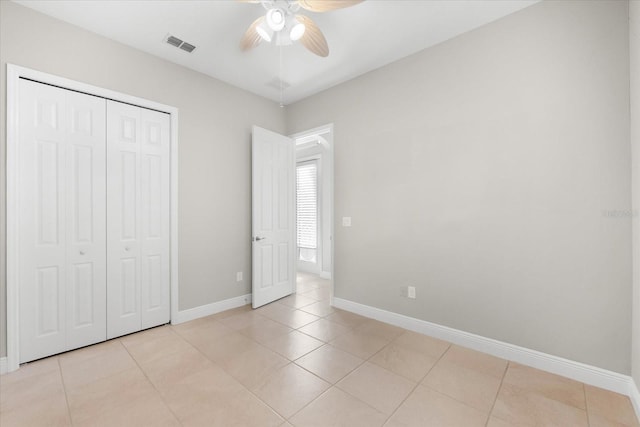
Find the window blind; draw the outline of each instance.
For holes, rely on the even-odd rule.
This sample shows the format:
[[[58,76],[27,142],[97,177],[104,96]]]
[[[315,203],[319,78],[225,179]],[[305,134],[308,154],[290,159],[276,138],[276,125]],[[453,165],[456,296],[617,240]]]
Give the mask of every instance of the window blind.
[[[317,249],[317,244],[317,165],[315,161],[298,164],[296,169],[297,195],[297,244],[298,248]]]

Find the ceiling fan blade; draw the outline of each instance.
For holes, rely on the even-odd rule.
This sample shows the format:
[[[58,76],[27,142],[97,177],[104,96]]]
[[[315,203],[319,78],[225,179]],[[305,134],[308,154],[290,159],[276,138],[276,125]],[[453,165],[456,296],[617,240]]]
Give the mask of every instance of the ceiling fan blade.
[[[305,31],[300,41],[306,48],[315,54],[322,57],[327,57],[329,53],[328,45],[326,39],[321,31],[311,18],[303,15],[296,15],[296,19],[300,22],[305,25]]]
[[[325,12],[348,7],[355,5],[362,2],[364,0],[298,0],[298,4],[303,8],[310,11],[315,12]]]
[[[255,47],[260,43],[262,39],[256,30],[256,27],[264,21],[265,17],[263,16],[255,20],[250,26],[247,30],[242,38],[240,43],[240,47],[242,51],[246,51]]]

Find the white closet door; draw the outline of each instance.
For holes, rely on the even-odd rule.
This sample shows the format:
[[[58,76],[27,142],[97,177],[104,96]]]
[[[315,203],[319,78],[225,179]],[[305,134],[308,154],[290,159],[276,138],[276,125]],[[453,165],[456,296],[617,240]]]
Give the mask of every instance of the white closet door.
[[[20,171],[20,266],[19,272],[20,326],[20,363],[32,360],[66,350],[65,327],[66,230],[65,215],[66,211],[64,203],[66,197],[65,178],[66,113],[64,95],[60,89],[20,79],[19,143]]]
[[[67,204],[68,210],[66,214],[67,228],[67,289],[66,302],[67,330],[67,350],[106,340],[106,170],[106,126],[105,122],[106,100],[96,97],[65,90],[67,97],[67,119],[68,125],[66,170],[67,176]]]
[[[169,178],[169,115],[113,101],[107,101],[107,162],[108,166],[107,189],[107,269],[108,292],[107,299],[107,337],[112,338],[168,322],[170,313],[169,308]]]
[[[107,161],[108,165],[107,192],[107,338],[112,338],[140,330],[141,324],[140,301],[140,209],[141,205],[140,194],[140,143],[141,135],[140,108],[113,101],[107,101]]]
[[[105,100],[25,80],[20,80],[19,140],[20,176],[20,268],[19,272],[20,326],[20,363],[25,362],[105,339],[105,264],[104,175],[105,153],[104,121],[105,117]]]
[[[142,137],[141,142],[141,180],[142,226],[140,231],[141,267],[141,303],[142,329],[168,323],[170,319],[170,115],[141,108]]]

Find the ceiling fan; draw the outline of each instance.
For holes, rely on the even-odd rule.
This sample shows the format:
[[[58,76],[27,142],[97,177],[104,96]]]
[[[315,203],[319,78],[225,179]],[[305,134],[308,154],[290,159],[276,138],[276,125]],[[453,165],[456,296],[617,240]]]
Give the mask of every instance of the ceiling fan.
[[[326,40],[322,32],[310,17],[296,13],[301,9],[313,12],[325,12],[348,7],[359,3],[364,0],[237,0],[241,2],[254,3],[260,3],[267,12],[252,23],[241,40],[240,47],[244,51],[254,48],[262,41],[270,42],[275,41],[276,45],[281,46],[289,45],[298,40],[311,52],[322,57],[328,56],[329,48]]]

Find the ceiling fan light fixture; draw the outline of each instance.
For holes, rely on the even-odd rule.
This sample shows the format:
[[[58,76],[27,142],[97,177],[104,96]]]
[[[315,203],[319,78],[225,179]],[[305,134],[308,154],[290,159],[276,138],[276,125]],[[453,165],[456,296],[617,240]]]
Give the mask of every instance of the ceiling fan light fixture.
[[[278,8],[269,9],[266,15],[266,21],[269,27],[274,31],[279,31],[283,29],[285,25],[286,21],[286,17],[285,13],[282,9]]]
[[[255,28],[255,29],[259,36],[267,42],[271,42],[274,32],[269,26],[264,23],[266,22],[262,22],[261,24],[256,27]]]
[[[276,38],[275,43],[276,41],[276,46],[287,46],[292,44],[292,40],[290,37],[288,32],[284,31],[281,31],[276,34]]]
[[[289,34],[292,41],[296,41],[300,39],[304,34],[306,29],[305,25],[294,18],[292,22],[292,24],[291,29]]]

